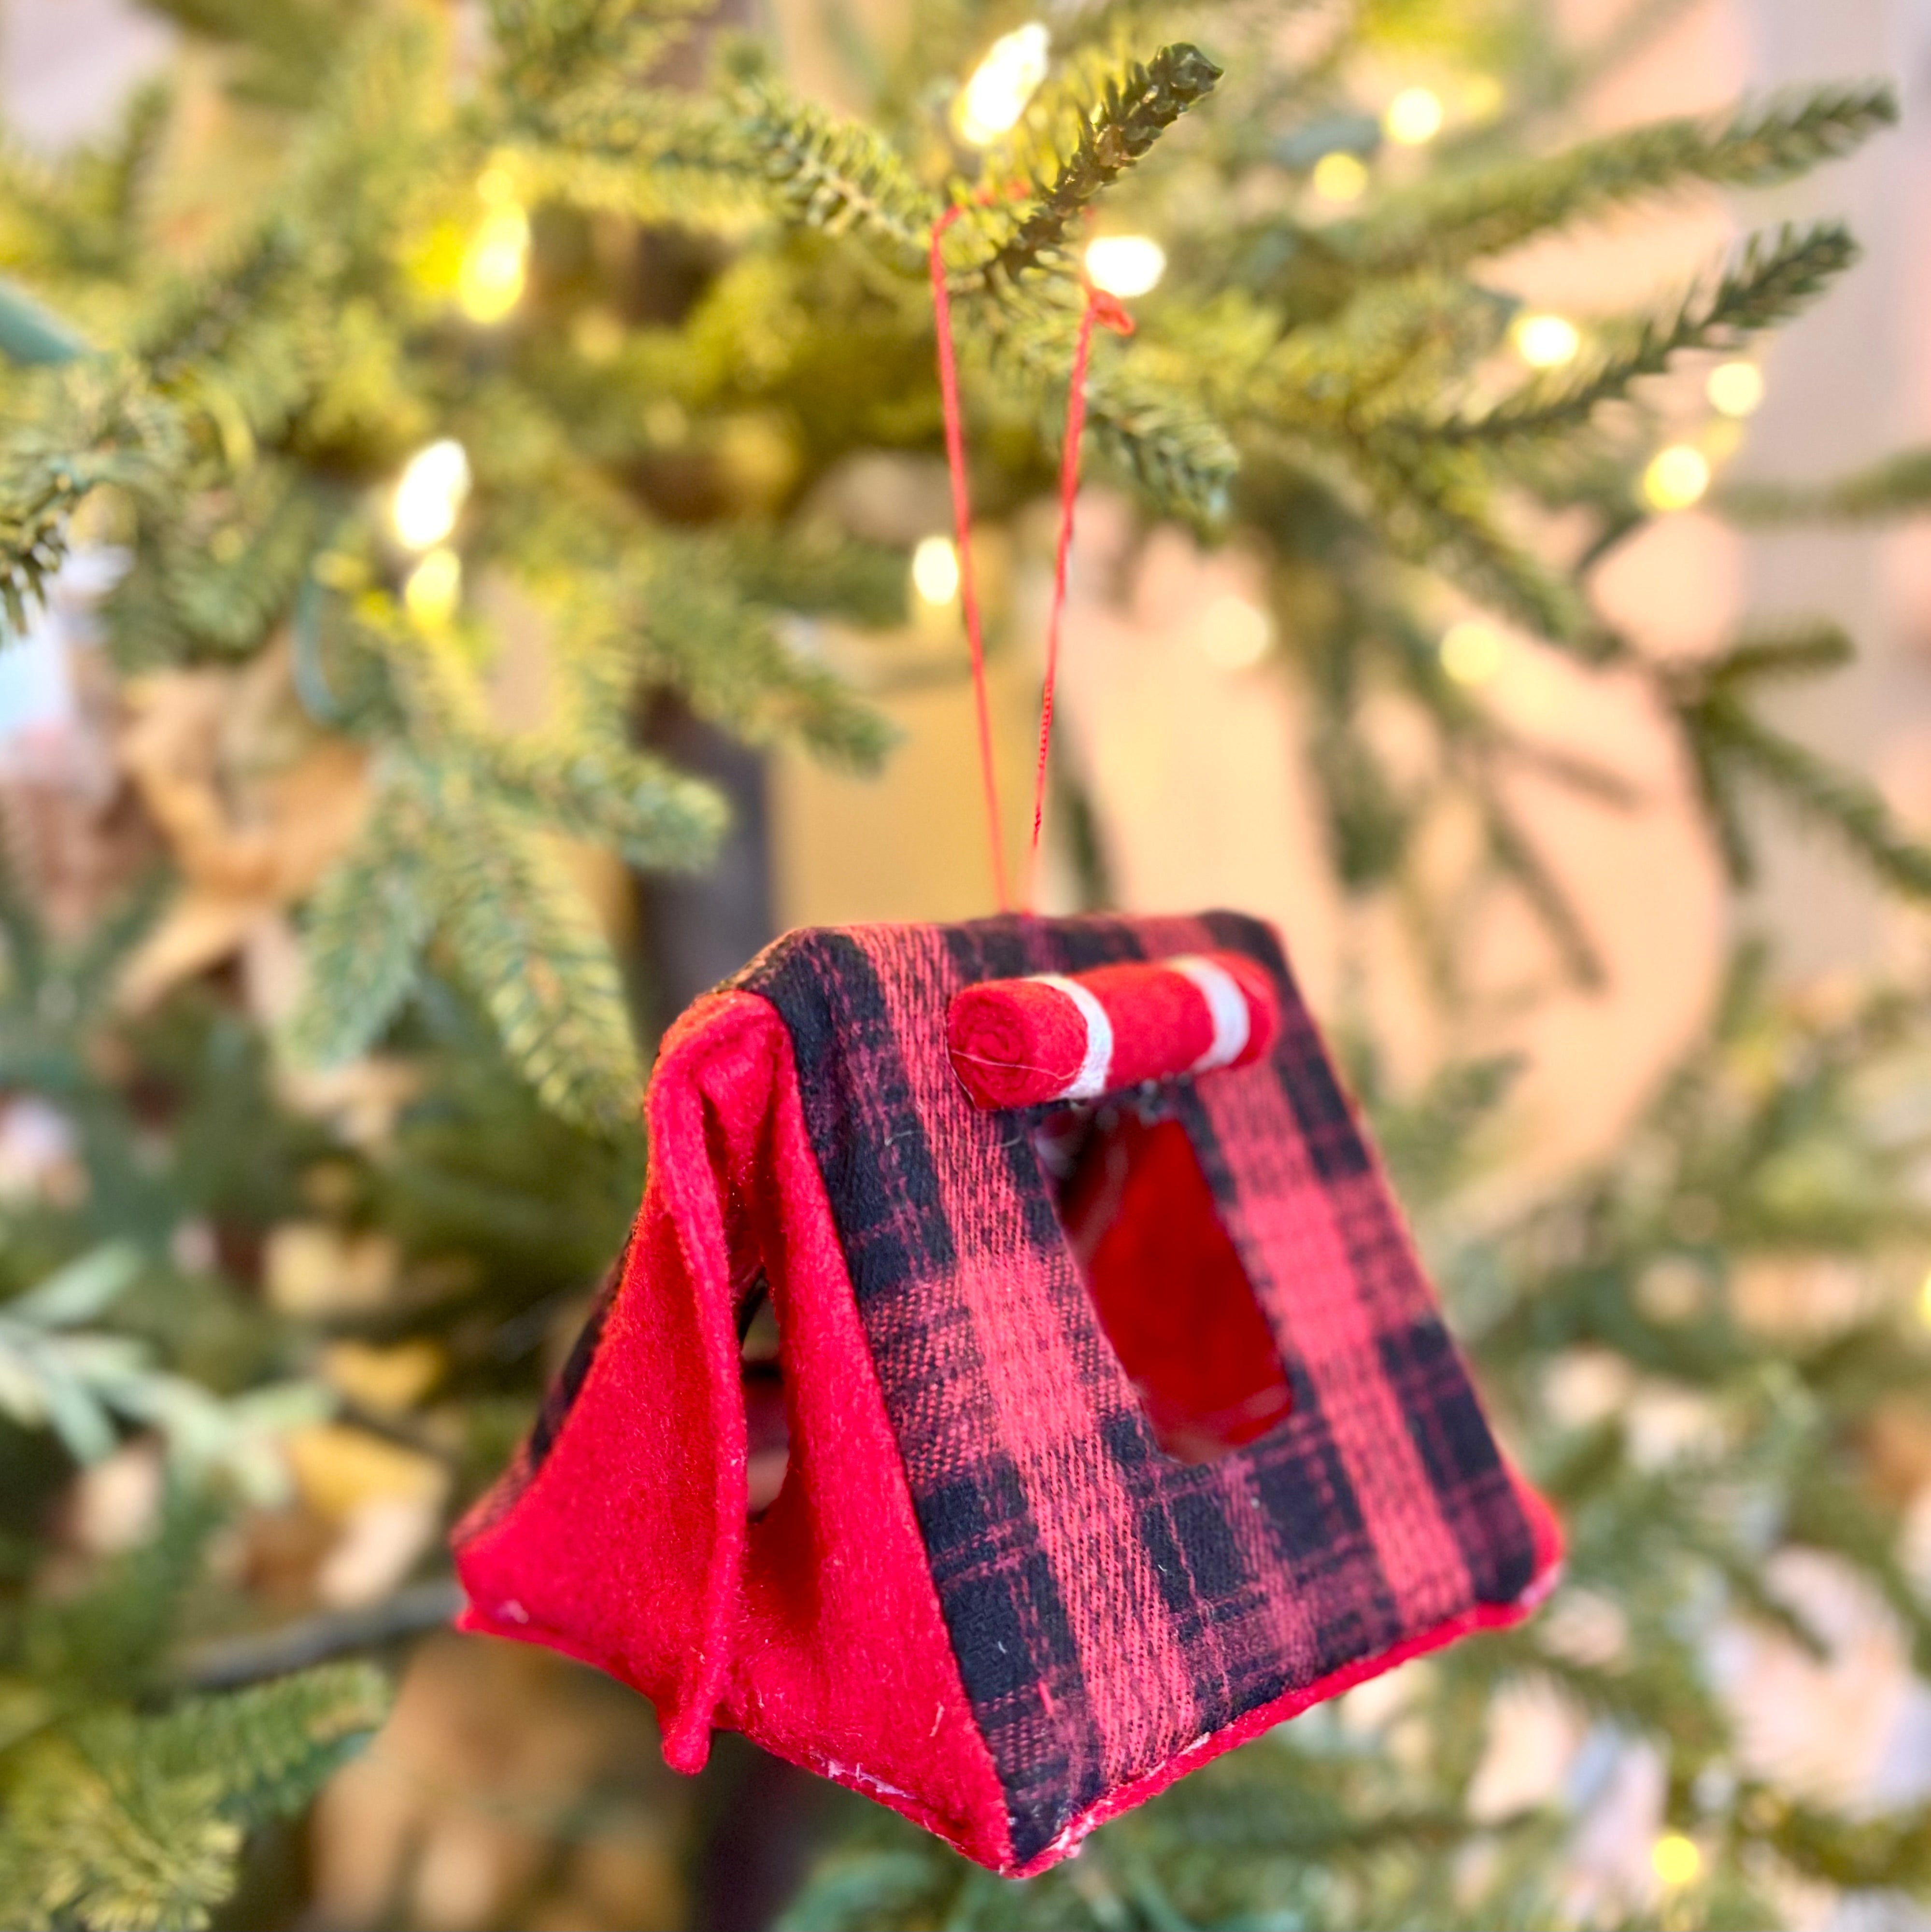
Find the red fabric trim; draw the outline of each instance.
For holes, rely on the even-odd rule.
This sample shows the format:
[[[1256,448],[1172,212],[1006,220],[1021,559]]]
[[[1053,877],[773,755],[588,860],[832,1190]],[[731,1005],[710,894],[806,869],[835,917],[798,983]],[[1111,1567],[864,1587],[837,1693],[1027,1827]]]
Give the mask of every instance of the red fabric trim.
[[[1524,1621],[1539,1607],[1560,1580],[1563,1550],[1560,1528],[1545,1502],[1512,1471],[1511,1474],[1535,1534],[1538,1559],[1537,1574],[1524,1594],[1511,1604],[1477,1605],[1373,1656],[1359,1659],[1250,1712],[1215,1733],[1203,1738],[1153,1769],[1109,1792],[1074,1819],[1045,1850],[1025,1864],[1005,1869],[1005,1876],[1020,1879],[1035,1877],[1077,1852],[1083,1840],[1098,1827],[1159,1794],[1182,1777],[1305,1711],[1409,1661],[1474,1634],[1510,1628]]]
[[[975,1103],[983,1108],[1005,1108],[1047,1103],[1067,1098],[1088,1052],[1088,1025],[1077,1005],[1064,990],[1037,977],[994,980],[967,987],[952,998],[947,1012],[947,1046],[953,1070]],[[1111,1026],[1112,1046],[1104,1085],[1110,1092],[1187,1075],[1207,1055],[1215,1036],[1207,998],[1193,980],[1161,963],[1134,962],[1104,966],[1069,976],[1098,1001]],[[1201,955],[1228,974],[1248,1006],[1248,1039],[1228,1066],[1245,1066],[1263,1057],[1280,1030],[1279,1004],[1271,981],[1256,962],[1231,951]]]
[[[732,992],[701,1000],[667,1035],[649,1096],[652,1166],[629,1262],[591,1368],[545,1460],[507,1504],[486,1498],[458,1533],[458,1569],[470,1600],[461,1628],[546,1645],[609,1672],[657,1703],[667,1762],[686,1772],[702,1766],[713,1722],[897,1809],[984,1864],[1009,1868],[1013,1850],[1002,1793],[961,1682],[803,1116],[789,1035],[764,999]],[[780,1328],[792,1453],[784,1488],[764,1515],[746,1525],[744,1419],[732,1310],[734,1251],[743,1270],[762,1259]]]

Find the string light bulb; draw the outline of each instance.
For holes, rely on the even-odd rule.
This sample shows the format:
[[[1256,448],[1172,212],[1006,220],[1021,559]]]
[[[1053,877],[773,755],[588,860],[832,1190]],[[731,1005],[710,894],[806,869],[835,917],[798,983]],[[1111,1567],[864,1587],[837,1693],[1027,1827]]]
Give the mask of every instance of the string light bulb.
[[[410,458],[398,482],[391,502],[391,524],[398,541],[407,549],[425,551],[442,542],[452,532],[470,489],[471,474],[467,454],[461,443],[447,437],[428,445]]]
[[[1032,21],[996,40],[968,80],[959,96],[955,122],[961,138],[972,146],[984,147],[1015,125],[1047,72],[1050,44],[1049,31],[1043,23]]]
[[[1445,116],[1443,101],[1431,89],[1415,86],[1401,91],[1389,104],[1383,115],[1383,130],[1389,140],[1401,146],[1422,146],[1434,139],[1442,129]]]
[[[1356,155],[1343,150],[1334,150],[1322,156],[1312,170],[1311,182],[1314,194],[1322,200],[1338,205],[1347,205],[1359,200],[1367,190],[1369,178],[1368,169]]]
[[[412,618],[426,628],[437,628],[446,623],[455,612],[460,598],[461,572],[461,560],[454,550],[440,545],[428,551],[410,573],[403,586],[404,602]]]
[[[1503,637],[1492,626],[1479,619],[1467,619],[1452,625],[1442,637],[1438,650],[1443,670],[1452,681],[1472,687],[1491,682],[1500,671],[1504,649]]]
[[[1197,634],[1202,652],[1219,669],[1232,672],[1252,668],[1267,655],[1274,642],[1274,624],[1268,612],[1248,598],[1230,591],[1215,596],[1203,611]]]
[[[1920,1318],[1927,1326],[1931,1326],[1931,1273],[1927,1273],[1920,1288],[1917,1300],[1918,1312]]]
[[[1755,364],[1742,359],[1722,363],[1710,373],[1705,391],[1711,406],[1726,417],[1740,419],[1754,414],[1763,400],[1765,386],[1762,374]]]
[[[1459,90],[1458,110],[1465,119],[1479,124],[1491,122],[1500,114],[1506,104],[1506,92],[1500,80],[1492,74],[1477,74],[1466,77]]]
[[[1165,250],[1159,242],[1148,236],[1125,235],[1097,237],[1088,244],[1084,257],[1086,274],[1095,286],[1118,298],[1129,298],[1147,293],[1160,281],[1167,262]]]
[[[958,595],[960,584],[960,569],[956,549],[951,538],[934,534],[920,539],[913,550],[911,567],[913,587],[921,602],[930,607],[949,605]]]
[[[482,325],[494,324],[508,315],[521,297],[527,279],[530,230],[527,212],[512,200],[496,198],[466,246],[457,274],[456,291],[458,305],[470,320]]]
[[[1511,333],[1518,353],[1530,368],[1549,370],[1563,366],[1575,359],[1581,345],[1581,333],[1576,325],[1565,316],[1546,311],[1521,315],[1515,322]]]
[[[1686,443],[1668,446],[1656,454],[1643,474],[1642,493],[1650,506],[1660,512],[1673,512],[1688,508],[1700,501],[1707,491],[1711,479],[1710,465],[1701,452]]]
[[[1662,1885],[1674,1890],[1690,1885],[1701,1875],[1704,1864],[1704,1855],[1695,1841],[1683,1834],[1670,1832],[1658,1838],[1652,1846],[1650,1856],[1651,1868]]]

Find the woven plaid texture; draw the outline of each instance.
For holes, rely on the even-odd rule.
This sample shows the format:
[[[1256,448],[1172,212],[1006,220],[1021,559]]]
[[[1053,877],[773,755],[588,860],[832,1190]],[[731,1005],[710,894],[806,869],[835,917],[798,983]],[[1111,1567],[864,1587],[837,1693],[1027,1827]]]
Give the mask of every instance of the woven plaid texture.
[[[1441,1321],[1397,1210],[1269,930],[1253,920],[1213,913],[1196,919],[990,920],[967,924],[806,930],[778,941],[734,982],[772,1002],[792,1036],[806,1118],[963,1681],[1005,1792],[1017,1863],[1040,1855],[1094,1803],[1259,1706],[1476,1609],[1520,1598],[1536,1570],[1535,1534]],[[1255,958],[1278,982],[1284,1026],[1266,1060],[1170,1090],[1281,1348],[1294,1400],[1291,1417],[1271,1435],[1216,1462],[1182,1466],[1158,1449],[1078,1276],[1021,1115],[981,1112],[967,1102],[945,1059],[945,1012],[953,993],[975,981],[1224,948]]]

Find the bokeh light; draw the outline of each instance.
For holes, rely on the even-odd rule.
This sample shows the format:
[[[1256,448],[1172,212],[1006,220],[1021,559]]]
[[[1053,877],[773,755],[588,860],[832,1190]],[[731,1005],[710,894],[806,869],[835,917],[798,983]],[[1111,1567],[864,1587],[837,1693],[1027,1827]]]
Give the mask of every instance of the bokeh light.
[[[961,138],[972,146],[984,146],[1014,126],[1047,72],[1050,44],[1048,29],[1044,24],[1033,21],[996,40],[968,81],[959,97],[956,124]]]
[[[1513,325],[1512,336],[1518,356],[1533,369],[1554,369],[1573,361],[1580,351],[1582,340],[1579,329],[1569,319],[1553,313],[1536,312],[1520,316]]]
[[[1703,1870],[1704,1856],[1695,1841],[1683,1834],[1673,1832],[1661,1835],[1651,1847],[1651,1866],[1662,1884],[1674,1890],[1693,1883]]]
[[[1389,140],[1403,146],[1421,146],[1433,140],[1440,132],[1445,118],[1443,102],[1435,93],[1425,87],[1415,86],[1402,90],[1389,102],[1383,117],[1383,131]]]
[[[1311,178],[1315,194],[1325,202],[1345,206],[1359,200],[1366,190],[1370,177],[1366,166],[1357,156],[1339,149],[1323,155],[1315,165]]]
[[[1500,671],[1504,650],[1503,639],[1493,626],[1479,619],[1468,619],[1454,623],[1443,635],[1438,649],[1443,670],[1455,682],[1472,686],[1490,682]]]
[[[456,553],[447,547],[437,547],[425,554],[404,580],[403,592],[405,608],[418,623],[432,628],[446,623],[455,612],[460,598],[462,566]]]
[[[1143,295],[1156,286],[1164,271],[1167,257],[1161,244],[1149,236],[1113,236],[1095,238],[1087,247],[1084,258],[1086,274],[1095,286],[1122,299]]]
[[[1762,373],[1755,363],[1737,359],[1722,364],[1711,371],[1705,387],[1709,403],[1721,414],[1734,418],[1743,418],[1754,414],[1764,399],[1765,385]]]
[[[530,236],[527,213],[514,202],[499,202],[488,210],[467,245],[457,275],[456,292],[458,304],[469,320],[485,326],[500,320],[515,307],[525,286]]]
[[[391,502],[391,524],[398,542],[411,550],[426,550],[443,542],[451,532],[470,488],[471,475],[467,454],[460,442],[445,438],[424,447],[410,460],[397,483]]]
[[[935,534],[920,539],[913,550],[911,567],[912,585],[919,598],[927,605],[941,606],[950,604],[959,595],[960,573],[957,551],[951,538]]]
[[[1688,444],[1666,446],[1653,458],[1644,473],[1641,493],[1651,506],[1659,511],[1671,512],[1687,508],[1701,500],[1707,491],[1711,478],[1710,465],[1702,452]]]
[[[1215,596],[1202,613],[1197,636],[1202,651],[1209,661],[1223,670],[1236,671],[1251,668],[1266,656],[1274,642],[1274,623],[1269,614],[1251,600],[1230,591]]]

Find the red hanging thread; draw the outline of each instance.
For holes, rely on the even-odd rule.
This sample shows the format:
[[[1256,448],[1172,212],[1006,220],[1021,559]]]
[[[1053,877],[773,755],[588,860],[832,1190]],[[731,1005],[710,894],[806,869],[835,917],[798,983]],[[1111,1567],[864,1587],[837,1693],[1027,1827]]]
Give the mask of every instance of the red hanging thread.
[[[943,236],[964,210],[956,204],[943,211],[933,226],[929,254],[946,445],[959,571],[961,602],[974,683],[982,783],[999,909],[1013,909],[999,830],[1001,820],[984,668],[983,636],[970,549],[971,512],[948,289],[941,249]],[[1023,911],[1030,913],[1035,900],[1060,633],[1065,604],[1086,407],[1085,388],[1093,329],[1097,322],[1125,335],[1133,331],[1132,319],[1114,298],[1086,283],[1071,372],[1060,479],[1060,500],[1053,585],[1048,620],[1041,727],[1035,778],[1032,835]]]

